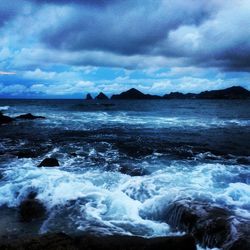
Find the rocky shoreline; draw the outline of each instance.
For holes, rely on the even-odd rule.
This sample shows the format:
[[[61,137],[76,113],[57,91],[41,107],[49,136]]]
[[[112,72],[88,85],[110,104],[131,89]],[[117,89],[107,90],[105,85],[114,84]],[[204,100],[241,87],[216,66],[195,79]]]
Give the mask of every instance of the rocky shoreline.
[[[122,250],[131,249],[143,249],[147,250],[152,249],[168,249],[183,250],[196,249],[196,244],[209,248],[217,247],[226,250],[248,250],[250,245],[250,239],[249,235],[250,229],[250,221],[237,216],[223,207],[219,207],[211,204],[188,200],[178,200],[167,204],[160,211],[145,215],[143,213],[139,215],[143,218],[166,223],[171,227],[172,231],[185,232],[185,236],[172,236],[152,238],[150,239],[133,236],[121,236],[117,235],[109,236],[96,236],[90,235],[72,236],[62,233],[53,233],[35,236],[23,237],[16,239],[5,237],[0,238],[0,249],[98,249],[103,250],[110,249]],[[36,220],[45,219],[47,213],[46,208],[39,199],[36,198],[37,194],[32,191],[20,204],[18,208],[21,222],[26,224]],[[132,157],[136,157],[137,153],[142,156],[153,153],[147,149],[145,145],[141,148],[137,145],[122,144],[117,142],[123,152]],[[46,117],[36,116],[30,113],[12,118],[4,115],[0,112],[0,124],[7,124],[19,119],[30,120],[39,119],[43,119]],[[55,158],[44,158],[37,167],[56,167],[60,166],[59,161]],[[122,165],[119,172],[133,176],[140,176],[147,174]],[[20,152],[17,158],[33,157],[32,153]],[[75,152],[72,156],[77,156]],[[49,168],[45,171],[50,171]]]
[[[7,240],[2,239],[0,243],[0,250],[13,250],[17,249],[34,250],[65,250],[63,249],[72,250],[79,250],[83,249],[94,250],[160,250],[166,249],[171,250],[196,250],[196,246],[195,241],[193,237],[187,235],[181,236],[160,237],[154,238],[145,238],[133,236],[121,236],[117,235],[109,236],[96,236],[90,235],[72,236],[62,233],[56,233],[52,234],[48,234],[31,237],[23,238],[12,240],[9,239]]]

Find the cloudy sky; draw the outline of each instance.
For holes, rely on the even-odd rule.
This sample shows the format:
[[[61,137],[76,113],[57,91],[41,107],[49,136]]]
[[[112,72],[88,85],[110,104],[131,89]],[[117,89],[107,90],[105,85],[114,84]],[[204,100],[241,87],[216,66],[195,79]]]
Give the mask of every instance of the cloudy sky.
[[[0,0],[0,97],[77,98],[82,97],[88,92],[95,94],[101,90],[109,95],[135,87],[147,93],[164,94],[172,91],[191,92],[198,92],[208,89],[216,89],[239,85],[250,89],[250,0],[91,0]]]

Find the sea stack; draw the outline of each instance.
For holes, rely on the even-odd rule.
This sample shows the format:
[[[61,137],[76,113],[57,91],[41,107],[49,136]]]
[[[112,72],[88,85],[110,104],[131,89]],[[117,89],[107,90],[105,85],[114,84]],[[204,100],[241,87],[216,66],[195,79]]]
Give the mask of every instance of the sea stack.
[[[93,98],[89,92],[86,96],[85,100],[93,100]]]
[[[102,92],[101,92],[94,98],[97,100],[108,100],[109,98]]]

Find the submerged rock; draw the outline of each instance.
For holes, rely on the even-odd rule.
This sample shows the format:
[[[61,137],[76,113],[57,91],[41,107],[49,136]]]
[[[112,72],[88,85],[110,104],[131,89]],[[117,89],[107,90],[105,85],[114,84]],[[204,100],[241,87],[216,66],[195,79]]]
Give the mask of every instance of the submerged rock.
[[[57,159],[55,158],[46,158],[37,166],[39,167],[44,167],[42,166],[49,167],[59,166],[59,163]]]
[[[45,119],[45,117],[41,116],[35,116],[30,113],[25,114],[21,115],[20,115],[15,118],[18,119],[25,119],[29,120],[40,119]]]
[[[46,210],[46,209],[42,203],[38,200],[33,198],[35,197],[31,195],[32,196],[30,196],[20,204],[19,209],[20,219],[25,222],[29,222],[36,219],[39,219],[45,216]]]

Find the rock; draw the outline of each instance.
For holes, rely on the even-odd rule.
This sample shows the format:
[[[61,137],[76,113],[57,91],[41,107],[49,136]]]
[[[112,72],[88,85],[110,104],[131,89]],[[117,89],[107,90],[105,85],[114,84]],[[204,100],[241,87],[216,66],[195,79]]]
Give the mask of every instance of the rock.
[[[46,158],[37,166],[40,167],[44,167],[42,166],[46,167],[50,167],[59,166],[59,163],[57,159],[55,158]]]
[[[29,120],[40,119],[45,119],[45,117],[41,116],[35,116],[30,113],[25,114],[21,115],[20,115],[15,118],[18,119],[25,119]]]
[[[186,200],[181,200],[175,202],[170,205],[163,211],[161,211],[161,215],[158,219],[162,220],[169,224],[173,228],[179,231],[183,231],[192,235],[201,246],[205,247],[214,248],[214,247],[231,250],[234,245],[236,240],[242,242],[237,244],[245,245],[249,246],[250,240],[245,241],[249,234],[249,230],[243,230],[241,225],[249,224],[249,222],[237,221],[231,212],[225,209],[220,207],[198,202]]]
[[[234,86],[229,88],[218,90],[205,91],[198,94],[193,93],[189,93],[185,94],[178,92],[171,92],[170,94],[166,94],[162,97],[165,99],[249,99],[250,97],[250,91],[242,87],[238,86]]]
[[[197,98],[202,99],[246,99],[250,98],[250,91],[249,91],[242,87],[238,86],[234,86],[232,87],[220,90],[204,91],[197,95]]]
[[[19,158],[33,158],[38,156],[38,153],[34,151],[28,150],[26,151],[21,151],[16,153],[15,155]]]
[[[54,233],[52,234],[48,234],[30,237],[27,236],[23,238],[9,240],[5,240],[5,241],[0,243],[0,249],[9,250],[14,250],[18,249],[23,250],[46,250],[78,250],[78,248],[74,246],[74,242],[73,238],[63,233]]]
[[[39,200],[35,199],[32,198],[35,196],[30,196],[30,197],[22,202],[21,203],[19,207],[19,212],[21,220],[25,222],[29,222],[36,219],[40,219],[44,217],[46,212],[46,208],[44,206]]]
[[[97,100],[108,100],[109,98],[102,92],[101,92],[94,98]]]
[[[145,170],[140,168],[136,168],[130,167],[126,165],[122,165],[119,170],[120,173],[132,176],[143,176],[147,174]]]
[[[145,145],[141,145],[141,144],[139,141],[138,143],[134,141],[132,142],[117,142],[116,145],[118,149],[121,153],[124,153],[128,156],[136,158],[144,157],[148,155],[150,155],[154,152],[153,148],[150,147]]]
[[[0,125],[5,124],[11,123],[14,119],[8,116],[3,115],[1,111],[0,113]]]
[[[244,165],[246,165],[250,164],[250,159],[246,157],[241,157],[237,159],[237,163]]]
[[[34,237],[25,237],[24,239],[10,240],[5,240],[5,242],[0,244],[0,249],[10,250],[15,249],[19,249],[54,250],[58,249],[63,250],[78,250],[82,249],[95,250],[196,250],[195,240],[190,236],[185,235],[183,236],[173,236],[165,237],[149,238],[145,238],[133,236],[121,236],[117,235],[109,236],[96,236],[90,235],[70,236],[66,234],[62,233],[54,233],[52,234],[47,234]]]
[[[161,97],[159,96],[147,94],[145,94],[138,90],[134,88],[132,88],[127,91],[121,93],[117,95],[114,95],[110,98],[113,99],[161,99]]]
[[[93,99],[90,93],[89,92],[86,96],[85,100],[93,100]]]

